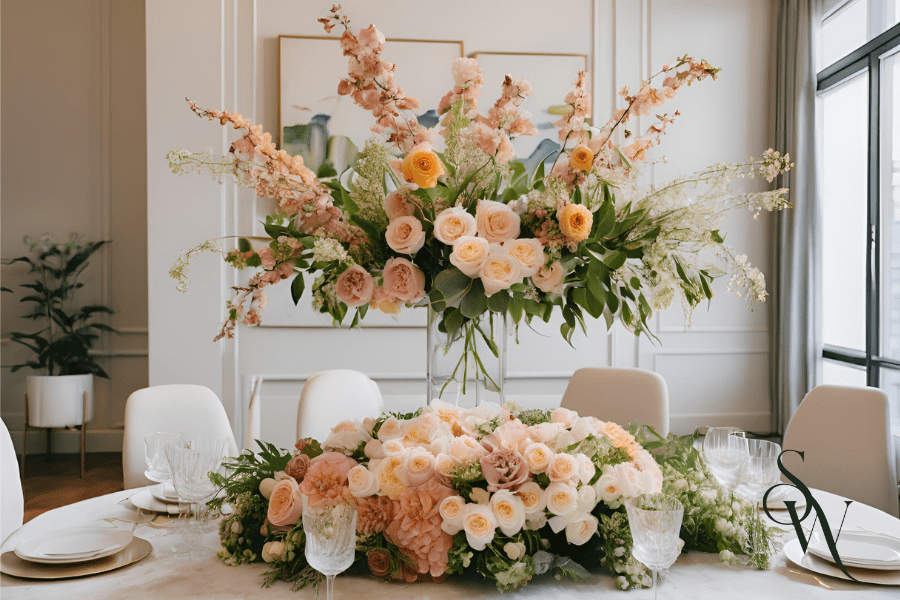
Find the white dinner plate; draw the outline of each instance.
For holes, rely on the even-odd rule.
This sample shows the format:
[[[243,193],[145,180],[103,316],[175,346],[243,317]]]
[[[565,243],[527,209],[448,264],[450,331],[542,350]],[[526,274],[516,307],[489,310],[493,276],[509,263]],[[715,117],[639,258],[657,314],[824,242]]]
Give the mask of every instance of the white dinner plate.
[[[172,484],[168,483],[160,483],[149,488],[152,496],[158,500],[167,503],[176,503],[180,501],[180,499]]]
[[[784,545],[784,554],[790,561],[798,566],[813,572],[845,580],[849,580],[847,576],[834,564],[819,558],[809,553],[804,554],[799,540],[795,538]],[[900,586],[900,571],[890,571],[876,570],[847,566],[847,571],[857,580],[861,582],[884,585]]]
[[[116,528],[90,527],[79,527],[41,533],[22,542],[13,550],[20,559],[47,564],[66,564],[94,560],[115,554],[125,548],[133,538],[132,532]]]
[[[130,502],[137,508],[170,515],[187,514],[190,512],[190,505],[185,503],[173,503],[160,501],[151,494],[149,487],[137,491],[129,498]]]
[[[795,501],[795,508],[799,509],[806,506],[806,498],[800,490],[794,487],[783,486],[778,488],[770,494],[766,504],[769,510],[788,510],[784,502],[792,500]],[[759,506],[762,507],[762,501]]]
[[[836,545],[842,561],[845,565],[878,570],[900,570],[900,541],[864,532],[843,530],[838,537]],[[830,562],[835,562],[821,532],[815,531],[808,547],[808,551]]]

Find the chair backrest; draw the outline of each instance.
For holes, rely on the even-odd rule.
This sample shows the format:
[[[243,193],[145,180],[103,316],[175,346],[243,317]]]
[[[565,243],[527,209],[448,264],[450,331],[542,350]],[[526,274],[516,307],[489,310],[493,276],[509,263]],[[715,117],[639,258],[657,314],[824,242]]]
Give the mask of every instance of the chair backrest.
[[[383,410],[383,399],[377,384],[365,374],[353,370],[340,369],[319,372],[312,375],[307,379],[302,391],[297,413],[297,439],[311,437],[324,442],[334,426],[340,422],[349,419],[356,420],[368,417],[378,417]]]
[[[795,453],[784,454],[783,461],[784,466],[808,487],[822,489],[874,507],[898,517],[898,490],[893,437],[890,430],[889,401],[887,394],[880,389],[823,385],[815,388],[808,393],[789,422],[784,438],[783,449],[805,452],[803,460]]]
[[[123,467],[124,487],[128,489],[152,484],[144,475],[146,468],[144,446],[144,436],[158,432],[180,433],[187,436],[227,438],[226,450],[227,456],[236,456],[238,451],[232,429],[222,404],[213,391],[201,385],[174,384],[150,387],[135,391],[128,398],[125,410],[125,427],[123,443]]]
[[[0,419],[0,482],[2,482],[2,497],[0,497],[0,542],[5,541],[6,538],[23,524],[24,508],[24,502],[22,485],[19,473],[19,468],[11,436],[4,422]]]
[[[583,416],[592,416],[605,421],[612,421],[624,426],[634,422],[651,427],[664,437],[669,433],[669,407],[667,386],[664,379],[657,373],[641,369],[627,368],[581,368],[574,373],[567,387],[561,403],[562,407],[574,410]]]

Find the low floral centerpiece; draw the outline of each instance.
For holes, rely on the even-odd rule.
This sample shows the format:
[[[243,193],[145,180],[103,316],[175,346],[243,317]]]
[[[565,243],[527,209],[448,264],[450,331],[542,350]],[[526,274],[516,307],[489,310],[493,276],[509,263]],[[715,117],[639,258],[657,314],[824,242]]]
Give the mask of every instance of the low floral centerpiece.
[[[289,279],[294,303],[299,301],[310,281],[313,306],[340,324],[352,313],[351,325],[356,325],[372,309],[395,315],[404,307],[429,307],[431,346],[461,349],[444,373],[432,373],[434,351],[429,353],[429,385],[474,378],[501,392],[503,373],[487,365],[488,354],[499,355],[497,325],[550,319],[555,309],[562,313],[561,334],[570,341],[577,327],[585,328],[585,315],[653,337],[647,320],[679,299],[688,316],[701,301],[713,299],[712,279],[730,272],[730,287],[752,303],[766,299],[764,275],[726,244],[721,228],[726,212],[742,208],[756,214],[786,207],[785,189],[737,193],[729,188],[735,178],[762,176],[770,182],[791,166],[788,156],[772,150],[744,163],[722,163],[667,183],[646,186],[640,176],[654,148],[678,115],[659,112],[663,104],[689,85],[717,76],[718,70],[705,61],[682,55],[632,91],[622,88],[623,106],[600,126],[591,123],[591,98],[585,73],[577,73],[557,125],[560,144],[541,145],[528,159],[517,160],[511,140],[537,131],[520,107],[531,91],[530,83],[508,76],[499,84],[500,96],[484,113],[478,103],[485,82],[475,58],[459,58],[451,66],[454,84],[437,107],[441,123],[428,129],[414,116],[421,103],[400,87],[398,66],[384,60],[385,38],[373,25],[356,33],[337,5],[322,21],[327,32],[342,26],[341,46],[350,66],[336,89],[375,117],[374,136],[361,151],[356,165],[338,176],[318,178],[300,158],[277,149],[270,135],[238,113],[189,106],[198,115],[242,131],[226,157],[177,149],[168,155],[175,173],[202,172],[232,179],[277,202],[278,211],[265,219],[266,240],[243,238],[227,253],[214,239],[183,253],[170,272],[185,291],[189,261],[199,250],[219,251],[234,268],[260,268],[228,303],[227,316],[216,339],[233,337],[236,324],[259,325],[269,286]],[[639,115],[652,121],[640,135],[627,128]]]
[[[631,536],[623,502],[637,495],[662,491],[679,499],[685,507],[681,537],[685,549],[719,553],[721,561],[766,567],[777,546],[777,531],[750,517],[757,507],[724,492],[705,468],[691,436],[666,438],[630,432],[617,424],[558,408],[551,411],[521,410],[510,402],[465,409],[438,400],[414,413],[339,423],[323,443],[310,439],[299,440],[291,453],[261,442],[258,455],[248,450],[228,465],[230,475],[211,475],[225,492],[210,503],[215,511],[229,504],[234,510],[222,519],[220,559],[234,565],[262,560],[270,564],[266,585],[282,579],[300,587],[318,583],[320,576],[305,560],[302,515],[304,507],[343,500],[357,510],[357,561],[377,577],[412,582],[469,574],[495,582],[500,591],[522,587],[535,576],[547,573],[578,579],[603,566],[611,572],[619,589],[650,586],[650,572],[631,555]],[[748,543],[750,533],[761,542],[752,549]]]

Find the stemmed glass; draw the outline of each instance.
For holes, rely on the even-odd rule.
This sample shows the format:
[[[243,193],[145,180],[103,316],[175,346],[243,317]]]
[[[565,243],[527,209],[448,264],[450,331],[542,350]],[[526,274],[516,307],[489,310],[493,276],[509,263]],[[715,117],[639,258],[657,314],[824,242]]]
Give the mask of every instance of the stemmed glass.
[[[324,503],[314,506],[308,505],[307,498],[304,496],[303,525],[306,538],[305,553],[309,565],[326,576],[327,588],[326,600],[333,600],[334,577],[351,566],[355,558],[357,510],[346,503]]]
[[[632,553],[635,559],[647,566],[651,571],[653,580],[654,600],[657,596],[657,571],[669,568],[678,558],[682,545],[679,538],[683,517],[684,507],[678,499],[661,493],[640,495],[625,502],[629,525],[633,541]]]
[[[150,480],[158,483],[171,484],[172,478],[164,448],[165,444],[180,439],[181,434],[177,433],[163,432],[157,432],[144,437],[145,460],[147,467],[144,475]]]
[[[778,468],[777,461],[782,449],[779,444],[765,440],[753,439],[747,439],[748,459],[746,470],[734,492],[738,496],[753,503],[754,509],[751,514],[751,519],[757,525],[763,520],[757,508],[767,490],[778,483],[780,479],[780,472]],[[757,526],[749,529],[748,534],[748,545],[753,557],[760,546],[761,528]]]
[[[722,487],[729,493],[733,493],[747,468],[749,457],[747,439],[740,430],[732,427],[713,427],[708,430],[703,442],[703,456],[709,469]]]
[[[209,479],[209,473],[218,471],[223,459],[226,443],[226,439],[194,438],[167,442],[164,446],[176,492],[181,499],[191,504],[190,512],[194,515],[195,523],[193,527],[189,524],[185,531],[188,536],[188,546],[195,550],[202,525],[201,521],[202,503],[216,493],[218,487]]]

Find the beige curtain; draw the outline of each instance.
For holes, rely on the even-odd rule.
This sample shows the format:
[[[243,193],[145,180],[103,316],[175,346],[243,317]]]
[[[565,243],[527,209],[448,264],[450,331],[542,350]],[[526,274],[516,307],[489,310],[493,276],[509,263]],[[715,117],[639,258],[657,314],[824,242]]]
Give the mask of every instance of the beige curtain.
[[[816,385],[822,345],[819,292],[821,275],[820,214],[817,205],[817,156],[815,38],[821,22],[819,0],[779,0],[777,9],[776,40],[775,128],[774,147],[789,154],[796,167],[780,178],[779,185],[790,188],[789,199],[794,208],[779,212],[776,217],[775,268],[772,279],[773,321],[771,328],[771,387],[773,430],[783,433],[791,417],[806,393]]]

